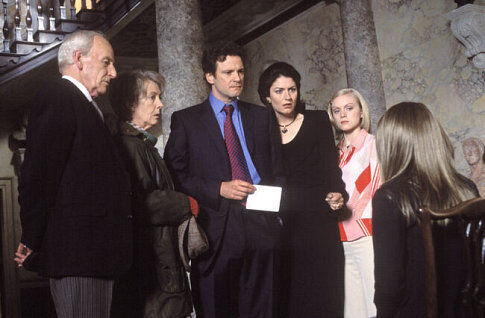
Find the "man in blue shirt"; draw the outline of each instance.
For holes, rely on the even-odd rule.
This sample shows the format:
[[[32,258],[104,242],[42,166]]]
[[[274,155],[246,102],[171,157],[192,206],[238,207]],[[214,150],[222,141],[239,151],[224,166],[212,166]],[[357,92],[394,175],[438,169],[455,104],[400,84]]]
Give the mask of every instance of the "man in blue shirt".
[[[202,66],[207,81],[212,89],[209,98],[202,103],[173,113],[170,136],[165,149],[165,160],[173,176],[176,188],[196,198],[201,208],[198,220],[208,235],[211,249],[193,262],[191,277],[195,307],[198,318],[257,317],[277,317],[275,297],[277,288],[276,274],[279,261],[279,248],[281,225],[276,214],[245,209],[246,196],[255,191],[254,184],[274,184],[271,145],[269,135],[269,113],[265,108],[237,100],[244,87],[244,72],[243,55],[239,47],[230,43],[224,43],[206,50],[203,55]]]

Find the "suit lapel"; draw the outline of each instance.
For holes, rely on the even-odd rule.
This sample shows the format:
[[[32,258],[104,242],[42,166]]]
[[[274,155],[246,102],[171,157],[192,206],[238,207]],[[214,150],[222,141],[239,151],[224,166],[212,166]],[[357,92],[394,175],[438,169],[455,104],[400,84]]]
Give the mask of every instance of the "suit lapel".
[[[238,101],[238,107],[240,111],[241,115],[241,119],[247,146],[249,152],[251,156],[251,158],[254,158],[254,120],[253,113],[249,111],[248,107],[247,106],[244,102]]]
[[[200,117],[200,122],[205,126],[205,130],[200,130],[207,132],[209,137],[212,141],[212,143],[220,154],[229,161],[229,160],[224,140],[220,130],[219,125],[213,111],[208,98],[201,104]]]
[[[65,84],[69,87],[72,92],[78,96],[77,99],[78,101],[79,99],[79,103],[82,103],[85,110],[89,113],[92,118],[92,122],[97,122],[97,124],[105,128],[106,128],[105,124],[103,120],[93,104],[92,104],[80,90],[76,85],[69,80],[65,79],[62,79]]]
[[[72,90],[73,94],[77,94],[77,100],[78,100],[83,111],[85,111],[87,115],[84,119],[85,123],[89,125],[94,129],[106,139],[112,151],[121,163],[121,159],[117,153],[115,144],[114,144],[111,133],[95,107],[91,102],[87,100],[86,96],[70,81],[66,79],[63,79],[64,83]]]

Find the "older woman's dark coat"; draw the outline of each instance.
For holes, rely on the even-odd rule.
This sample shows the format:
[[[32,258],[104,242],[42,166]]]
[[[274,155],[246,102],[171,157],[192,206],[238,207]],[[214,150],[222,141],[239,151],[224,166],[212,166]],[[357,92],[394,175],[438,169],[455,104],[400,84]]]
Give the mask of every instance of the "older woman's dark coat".
[[[134,257],[133,265],[129,273],[116,284],[113,299],[112,317],[176,318],[189,316],[192,309],[191,296],[186,274],[180,259],[178,249],[177,226],[190,216],[190,207],[188,197],[184,194],[174,191],[173,183],[165,164],[154,145],[147,137],[128,124],[122,122],[119,136],[117,140],[123,157],[131,177],[133,189]]]

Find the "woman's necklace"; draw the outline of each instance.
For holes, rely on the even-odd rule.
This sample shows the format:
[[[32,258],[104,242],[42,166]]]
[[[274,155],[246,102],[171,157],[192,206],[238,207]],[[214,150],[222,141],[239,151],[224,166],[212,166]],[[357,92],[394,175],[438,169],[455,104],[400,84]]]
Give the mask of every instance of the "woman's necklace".
[[[288,132],[288,131],[287,127],[294,123],[297,117],[297,114],[289,124],[283,125],[277,124],[281,127],[284,127],[281,130],[282,133],[284,134]]]

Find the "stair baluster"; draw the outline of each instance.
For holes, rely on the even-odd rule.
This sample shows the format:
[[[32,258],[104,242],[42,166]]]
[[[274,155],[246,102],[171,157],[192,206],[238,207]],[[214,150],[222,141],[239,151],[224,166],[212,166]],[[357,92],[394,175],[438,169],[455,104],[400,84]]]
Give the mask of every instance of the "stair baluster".
[[[37,2],[38,26],[38,31],[42,31],[46,30],[45,25],[44,16],[42,15],[43,13],[43,9],[41,0],[38,0]]]
[[[60,8],[60,19],[67,19],[66,10],[66,8],[64,4],[65,2],[65,0],[59,0]]]
[[[7,15],[7,6],[8,0],[2,0],[3,6],[4,19],[3,32],[4,39],[3,42],[4,49],[3,52],[5,53],[9,53],[10,51],[10,30],[8,26]]]
[[[56,23],[54,7],[54,2],[55,1],[51,0],[49,2],[49,30],[51,31],[55,31],[56,29]]]
[[[70,0],[70,5],[71,15],[71,19],[74,20],[76,19],[76,15],[75,0]]]
[[[30,7],[30,0],[26,0],[27,11],[26,15],[26,19],[27,41],[30,42],[34,42],[33,35],[34,29],[33,31],[32,24],[32,19]]]
[[[22,41],[21,29],[20,24],[21,21],[20,10],[19,0],[15,0],[15,12],[14,16],[15,30],[15,41]]]

